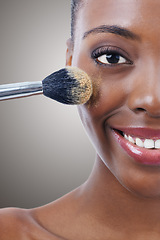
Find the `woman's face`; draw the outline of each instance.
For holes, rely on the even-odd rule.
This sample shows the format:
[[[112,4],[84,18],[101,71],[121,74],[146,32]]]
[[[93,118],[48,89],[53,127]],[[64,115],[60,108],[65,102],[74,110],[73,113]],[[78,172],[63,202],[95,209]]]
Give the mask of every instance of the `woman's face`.
[[[160,147],[160,110],[160,4],[160,0],[86,0],[77,15],[77,23],[75,29],[75,36],[73,52],[69,46],[68,57],[72,58],[71,64],[80,68],[87,72],[93,82],[94,90],[93,95],[88,103],[79,107],[79,112],[84,126],[95,147],[97,153],[106,166],[110,169],[113,174],[125,188],[139,195],[150,197],[160,196],[160,150],[153,147]]]

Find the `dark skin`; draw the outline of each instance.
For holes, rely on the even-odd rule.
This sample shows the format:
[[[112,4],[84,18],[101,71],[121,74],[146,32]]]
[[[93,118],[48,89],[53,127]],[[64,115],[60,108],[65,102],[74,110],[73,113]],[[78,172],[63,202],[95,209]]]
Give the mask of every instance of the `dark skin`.
[[[74,44],[69,38],[67,45],[66,65],[77,66],[87,72],[92,79],[94,88],[94,95],[88,103],[78,107],[82,122],[97,152],[96,160],[91,175],[84,184],[72,192],[58,200],[45,206],[29,210],[17,209],[7,209],[1,210],[0,227],[1,239],[6,240],[14,239],[37,240],[45,239],[54,240],[62,239],[73,240],[144,240],[160,240],[160,166],[140,164],[135,161],[126,153],[115,139],[111,130],[111,126],[122,127],[146,127],[152,129],[160,129],[160,72],[159,68],[160,60],[159,54],[160,44],[160,0],[142,0],[84,0],[85,4],[80,10],[77,16]],[[106,59],[106,55],[101,53],[100,57],[96,57],[93,53],[97,49],[109,48],[118,51],[117,56],[118,61],[112,65]],[[109,26],[119,26],[111,33]],[[120,30],[125,28],[126,32]]]

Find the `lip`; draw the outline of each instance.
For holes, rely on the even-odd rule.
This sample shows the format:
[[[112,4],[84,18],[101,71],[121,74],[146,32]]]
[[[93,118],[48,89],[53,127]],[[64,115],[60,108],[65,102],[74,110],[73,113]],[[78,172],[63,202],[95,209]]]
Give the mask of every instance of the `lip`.
[[[160,129],[143,128],[142,127],[134,128],[114,128],[113,126],[113,129],[116,129],[121,131],[131,136],[134,136],[142,138],[153,139],[160,139]]]
[[[160,130],[151,129],[143,128],[122,128],[116,129],[111,128],[113,135],[122,148],[125,150],[130,157],[137,162],[145,165],[160,166],[160,150],[156,149],[152,149],[152,150],[139,147],[125,139],[119,132],[119,130],[122,131],[127,134],[132,135],[138,136],[144,138],[160,138]]]

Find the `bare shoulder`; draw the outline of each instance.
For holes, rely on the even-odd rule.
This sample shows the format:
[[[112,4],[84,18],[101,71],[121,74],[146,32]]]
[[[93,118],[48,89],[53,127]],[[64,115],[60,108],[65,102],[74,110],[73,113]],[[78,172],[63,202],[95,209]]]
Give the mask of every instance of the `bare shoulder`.
[[[62,238],[57,238],[59,237],[53,234],[52,234],[45,229],[37,222],[36,221],[33,217],[30,210],[25,209],[13,208],[3,208],[5,209],[0,209],[0,239],[3,240],[9,240],[13,239],[22,240],[39,240],[44,239],[55,240],[59,240]]]
[[[52,240],[65,240],[82,239],[83,235],[85,237],[83,239],[93,239],[94,237],[93,229],[88,231],[89,227],[93,227],[89,225],[90,220],[88,210],[88,208],[85,204],[85,199],[83,196],[83,188],[82,186],[67,194],[53,202],[43,206],[31,209],[26,209],[8,208],[0,210],[0,240],[9,240],[13,239],[20,240],[45,240],[43,239]],[[88,232],[90,232],[92,236],[88,236]]]
[[[83,228],[83,230],[84,235],[87,231],[86,216],[87,215],[85,209],[84,211],[84,207],[83,198],[81,193],[82,191],[81,187],[80,187],[67,194],[53,202],[44,206],[34,209],[32,209],[32,214],[35,220],[49,232],[53,234],[58,237],[60,237],[56,239],[66,240],[71,239],[69,240],[76,239],[80,239],[82,238],[78,235],[80,234],[80,236]]]
[[[20,209],[16,208],[5,208],[0,210],[0,233],[1,239],[5,240],[14,239],[18,238],[18,239],[22,238],[22,235],[24,231],[24,226],[25,218],[27,218],[27,214],[26,214],[25,210]]]

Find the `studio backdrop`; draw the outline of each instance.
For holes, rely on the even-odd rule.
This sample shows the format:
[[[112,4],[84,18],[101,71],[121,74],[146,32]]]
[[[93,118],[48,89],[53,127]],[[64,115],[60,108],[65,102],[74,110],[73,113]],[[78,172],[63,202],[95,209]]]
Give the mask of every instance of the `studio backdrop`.
[[[60,197],[85,182],[91,171],[94,162],[95,154],[94,150],[84,130],[79,117],[76,106],[69,106],[61,104],[43,96],[39,95],[15,100],[0,101],[0,203],[0,207],[16,207],[31,208],[46,204]],[[53,72],[61,68],[65,67],[66,41],[70,36],[70,0],[0,0],[0,84],[12,83],[15,82],[40,81]]]

